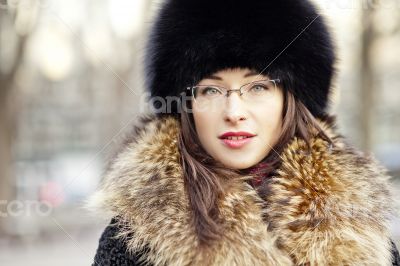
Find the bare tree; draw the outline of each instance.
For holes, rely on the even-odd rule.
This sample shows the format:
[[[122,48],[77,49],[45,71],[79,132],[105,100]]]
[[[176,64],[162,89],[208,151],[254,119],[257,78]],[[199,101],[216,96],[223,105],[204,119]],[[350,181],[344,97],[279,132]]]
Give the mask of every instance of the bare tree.
[[[367,7],[363,7],[361,15],[362,17],[361,49],[360,81],[360,93],[361,117],[360,126],[361,148],[366,151],[370,151],[372,147],[372,124],[374,100],[374,89],[375,74],[372,68],[373,60],[371,57],[371,49],[376,36],[373,20],[375,9],[369,6]]]
[[[0,73],[0,199],[2,204],[0,204],[0,213],[4,214],[6,210],[6,205],[7,201],[13,198],[15,194],[14,190],[15,186],[15,179],[13,174],[12,159],[12,140],[15,135],[15,106],[13,106],[11,101],[15,77],[24,55],[24,48],[27,36],[19,36],[16,32],[17,42],[17,46],[15,47],[16,55],[12,65],[6,73]],[[16,15],[4,10],[0,10],[0,31],[4,31],[4,27],[9,27],[9,24],[1,23],[7,20],[11,20],[14,21]],[[4,228],[5,218],[0,215],[0,235],[5,232]],[[0,42],[0,49],[2,49],[1,45],[5,44]]]

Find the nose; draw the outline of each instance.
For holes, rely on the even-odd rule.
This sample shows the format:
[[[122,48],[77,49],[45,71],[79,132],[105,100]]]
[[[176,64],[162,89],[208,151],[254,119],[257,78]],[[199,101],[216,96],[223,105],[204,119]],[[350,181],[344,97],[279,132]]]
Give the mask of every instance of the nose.
[[[244,104],[242,101],[241,97],[239,96],[239,92],[235,93],[230,93],[228,97],[226,99],[226,104],[224,110],[224,120],[227,122],[234,124],[238,123],[240,121],[246,120],[246,112]]]

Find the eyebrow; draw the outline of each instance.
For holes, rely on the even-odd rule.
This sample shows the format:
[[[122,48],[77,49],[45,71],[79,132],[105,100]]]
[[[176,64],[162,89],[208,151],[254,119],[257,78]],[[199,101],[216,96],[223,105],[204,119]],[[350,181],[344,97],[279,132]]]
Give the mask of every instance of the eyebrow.
[[[253,71],[246,73],[244,76],[244,78],[251,76],[258,75],[259,73],[255,71]],[[220,80],[221,80],[223,79],[217,76],[211,75],[206,77],[205,78],[205,79]]]
[[[252,71],[244,75],[244,77],[254,76],[255,75],[259,75],[259,73],[255,71]]]

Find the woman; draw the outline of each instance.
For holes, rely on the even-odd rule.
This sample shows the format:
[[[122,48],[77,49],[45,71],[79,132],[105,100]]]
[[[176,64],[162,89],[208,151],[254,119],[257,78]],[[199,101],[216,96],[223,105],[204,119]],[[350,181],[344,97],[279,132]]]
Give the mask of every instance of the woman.
[[[313,5],[306,1],[282,0],[278,1],[256,0],[224,2],[220,0],[167,0],[162,6],[151,33],[146,54],[147,82],[155,114],[143,115],[124,148],[113,161],[99,190],[92,198],[92,203],[113,218],[101,237],[93,265],[400,265],[400,257],[389,233],[389,219],[393,212],[393,199],[388,176],[378,162],[351,147],[337,131],[334,116],[326,114],[335,61],[334,48],[326,26]]]

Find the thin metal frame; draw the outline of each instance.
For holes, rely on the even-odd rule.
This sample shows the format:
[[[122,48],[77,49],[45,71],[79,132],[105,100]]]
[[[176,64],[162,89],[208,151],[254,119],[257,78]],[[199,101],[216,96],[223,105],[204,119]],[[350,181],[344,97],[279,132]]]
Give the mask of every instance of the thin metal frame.
[[[239,91],[240,94],[238,95],[242,96],[243,95],[242,88],[250,84],[265,81],[271,81],[274,83],[275,89],[277,86],[277,84],[275,84],[280,82],[280,79],[262,79],[264,80],[259,80],[250,82],[243,85],[238,89],[228,89],[222,86],[212,85],[198,85],[186,88],[189,89],[191,89],[191,94],[194,100],[195,101],[196,101],[194,90],[195,88],[201,86],[210,87],[214,87],[218,89],[221,88],[225,90],[226,90],[226,94],[224,96],[228,97],[229,96],[231,91]]]

